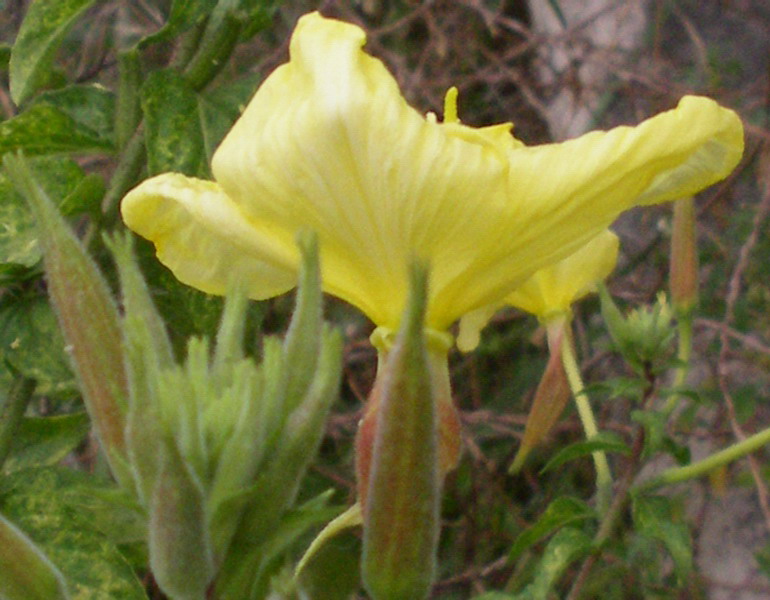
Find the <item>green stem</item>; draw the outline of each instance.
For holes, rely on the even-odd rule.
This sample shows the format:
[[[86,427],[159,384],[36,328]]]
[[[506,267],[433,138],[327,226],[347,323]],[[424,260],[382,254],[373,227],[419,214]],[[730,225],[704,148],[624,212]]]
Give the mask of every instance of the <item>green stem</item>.
[[[692,347],[692,338],[693,326],[692,311],[688,314],[682,315],[678,318],[678,345],[677,356],[679,363],[676,369],[673,385],[674,390],[680,390],[684,385],[689,372]],[[669,417],[677,407],[682,397],[681,393],[675,392],[670,395],[663,408],[663,412],[666,417]]]
[[[192,58],[198,49],[202,37],[206,29],[209,19],[205,19],[190,30],[181,35],[179,38],[173,60],[170,66],[181,71],[186,68]]]
[[[139,96],[139,91],[141,83],[141,72],[139,54],[137,49],[133,48],[118,55],[119,79],[117,101],[115,113],[115,137],[117,148],[122,151],[136,130],[142,118]]]
[[[770,442],[770,427],[709,456],[699,461],[686,466],[670,468],[654,478],[637,486],[635,491],[650,490],[699,477],[721,466],[728,464],[757,450]]]
[[[589,440],[598,434],[598,427],[587,395],[584,390],[585,387],[577,364],[570,337],[567,331],[562,346],[562,359],[567,377],[586,436]],[[605,453],[601,450],[592,453],[596,471],[597,495],[597,505],[600,513],[604,514],[609,505],[613,484],[611,472]]]
[[[219,72],[228,59],[237,43],[241,27],[241,21],[228,10],[220,19],[212,18],[209,22],[209,28],[204,35],[201,45],[190,61],[184,74],[186,79],[192,88],[197,91],[202,90]]]
[[[13,437],[23,417],[36,385],[35,380],[17,374],[11,385],[6,398],[0,410],[0,466],[1,468],[11,449]]]
[[[135,184],[144,165],[145,157],[144,137],[143,128],[140,126],[129,140],[123,152],[112,178],[102,203],[104,218],[103,225],[107,228],[111,227],[117,220],[119,212],[117,206],[119,201],[131,187]]]

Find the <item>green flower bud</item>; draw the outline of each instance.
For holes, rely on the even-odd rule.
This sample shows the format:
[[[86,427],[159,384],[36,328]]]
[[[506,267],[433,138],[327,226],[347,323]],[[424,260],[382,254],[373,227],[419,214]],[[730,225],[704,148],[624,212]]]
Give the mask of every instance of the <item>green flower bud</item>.
[[[602,314],[614,342],[629,364],[641,373],[660,364],[670,355],[671,345],[675,332],[673,324],[673,311],[664,294],[660,293],[655,304],[634,309],[625,318],[610,296],[605,286],[600,286]]]
[[[23,156],[7,154],[4,159],[4,165],[9,176],[20,193],[25,197],[36,220],[45,264],[48,289],[61,329],[69,347],[85,404],[113,474],[125,486],[131,485],[131,477],[125,466],[125,445],[124,434],[127,387],[120,327],[117,309],[106,282],[95,264],[42,189],[37,184]]]
[[[410,296],[398,337],[378,378],[374,392],[379,395],[369,467],[362,482],[366,489],[360,495],[364,525],[362,575],[366,589],[375,600],[414,600],[428,597],[435,575],[437,546],[439,535],[439,502],[442,476],[438,466],[439,446],[437,405],[432,388],[424,330],[428,274],[425,266],[415,265],[412,270]]]

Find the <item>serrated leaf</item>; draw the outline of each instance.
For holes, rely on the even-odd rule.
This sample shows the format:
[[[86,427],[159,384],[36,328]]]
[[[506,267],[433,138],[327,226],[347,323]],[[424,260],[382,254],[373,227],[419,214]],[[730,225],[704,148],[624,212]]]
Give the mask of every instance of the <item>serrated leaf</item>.
[[[570,527],[566,527],[558,532],[547,545],[539,562],[535,568],[535,574],[534,581],[526,587],[524,591],[513,597],[517,600],[547,600],[551,591],[567,567],[573,562],[587,555],[592,551],[593,545],[591,538],[580,530]]]
[[[67,469],[53,467],[20,471],[3,478],[0,487],[0,509],[23,530],[59,568],[69,583],[72,600],[147,600],[144,589],[127,561],[112,543],[92,527],[89,514],[68,502],[72,488],[76,486],[95,487],[94,481],[86,474]]]
[[[19,150],[30,156],[37,155],[82,152],[109,152],[113,149],[111,144],[92,130],[81,125],[60,109],[48,104],[40,103],[33,106],[13,118],[0,123],[0,155]]]
[[[149,44],[155,43],[169,39],[199,23],[210,14],[217,4],[217,0],[173,0],[166,23],[156,32],[142,39],[139,43],[139,47],[143,47]]]
[[[50,393],[75,389],[74,377],[69,367],[69,362],[65,352],[65,344],[53,311],[45,297],[19,298],[7,295],[0,304],[0,356],[25,376],[38,381],[38,393]],[[11,378],[5,366],[0,364],[0,373],[4,379]]]
[[[633,519],[636,531],[640,535],[662,542],[674,561],[675,571],[680,584],[684,582],[692,571],[693,567],[692,545],[689,531],[685,523],[674,520],[671,509],[671,500],[662,496],[635,496],[633,500]]]
[[[142,97],[141,102],[145,120],[145,138],[148,160],[148,168],[151,175],[169,171],[178,172],[193,176],[204,176],[209,173],[196,91],[192,90],[179,73],[171,69],[152,72],[142,87]]]
[[[609,432],[602,432],[588,440],[583,440],[569,445],[561,449],[556,455],[551,458],[541,470],[539,474],[543,474],[556,468],[568,462],[587,455],[600,451],[624,454],[630,454],[630,449],[617,434]]]
[[[34,467],[51,466],[58,462],[77,447],[89,432],[90,422],[86,413],[77,413],[69,415],[61,415],[50,417],[30,417],[23,420],[14,435],[11,454],[3,465],[3,470],[6,474]]]
[[[114,135],[115,107],[115,94],[100,85],[72,85],[61,89],[43,92],[35,98],[34,104],[46,104],[57,108],[67,115],[78,125],[92,132],[109,144],[112,144]]]
[[[24,533],[0,515],[0,597],[4,600],[69,600],[64,579],[60,572]]]
[[[554,499],[535,523],[517,537],[509,551],[508,557],[511,562],[515,561],[522,553],[541,539],[569,523],[596,517],[594,510],[584,502],[576,498],[565,496]]]
[[[24,199],[16,190],[4,172],[0,171],[0,263],[11,263],[33,268],[42,258],[42,251],[38,242],[39,236],[35,220]],[[77,163],[65,157],[38,157],[29,161],[38,182],[47,194],[58,201],[60,209],[64,214],[76,214],[98,202],[101,192],[101,179],[97,176],[90,176],[88,184],[84,183],[84,173]]]
[[[22,24],[11,52],[10,63],[10,90],[13,101],[18,105],[32,95],[46,79],[59,45],[69,29],[83,12],[95,2],[95,0],[35,0],[30,6]]]

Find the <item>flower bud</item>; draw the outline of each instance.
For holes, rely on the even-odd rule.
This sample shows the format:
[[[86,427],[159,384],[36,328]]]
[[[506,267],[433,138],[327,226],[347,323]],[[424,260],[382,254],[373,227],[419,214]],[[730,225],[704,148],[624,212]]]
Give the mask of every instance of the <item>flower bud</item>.
[[[674,208],[673,228],[671,244],[670,275],[670,287],[672,303],[677,313],[683,315],[689,313],[697,303],[698,295],[698,265],[695,212],[694,201],[692,196],[675,201]]]
[[[36,220],[45,264],[48,289],[63,334],[70,349],[84,402],[113,474],[122,484],[130,485],[131,477],[125,468],[124,411],[127,394],[127,388],[118,312],[106,282],[93,261],[35,179],[22,155],[7,154],[4,159],[4,166],[17,189],[25,197]]]
[[[371,417],[362,424],[365,445],[358,444],[368,455],[359,457],[359,475],[364,486],[361,501],[364,525],[362,575],[366,589],[375,600],[421,599],[428,596],[435,574],[439,524],[439,505],[441,478],[438,463],[438,412],[429,369],[424,330],[424,323],[427,294],[427,268],[415,264],[412,271],[410,297],[398,337],[375,384],[374,404],[369,407]]]
[[[671,344],[675,331],[672,322],[673,312],[663,293],[659,294],[656,303],[650,306],[643,306],[631,311],[625,318],[612,299],[606,287],[602,285],[600,291],[602,315],[614,342],[629,364],[641,373],[659,364],[670,355]]]
[[[518,472],[523,465],[530,451],[539,444],[552,428],[565,408],[570,396],[570,388],[562,360],[562,346],[564,342],[566,319],[550,322],[547,330],[549,343],[549,359],[545,370],[539,383],[528,415],[522,440],[516,455],[510,468],[511,473]]]

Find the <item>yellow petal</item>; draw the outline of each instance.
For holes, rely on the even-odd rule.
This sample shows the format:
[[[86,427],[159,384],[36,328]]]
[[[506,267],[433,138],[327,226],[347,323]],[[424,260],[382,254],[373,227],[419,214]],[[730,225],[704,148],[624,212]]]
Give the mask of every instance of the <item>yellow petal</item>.
[[[465,353],[470,352],[476,348],[480,341],[481,330],[485,327],[494,314],[501,308],[499,304],[486,306],[470,311],[461,317],[459,323],[459,329],[456,342],[457,347],[460,351]]]
[[[265,235],[263,227],[247,220],[241,211],[222,191],[216,183],[196,179],[177,174],[163,174],[147,180],[131,191],[122,201],[121,208],[123,219],[129,227],[155,244],[158,257],[183,282],[211,294],[224,294],[233,276],[247,283],[249,296],[255,299],[262,299],[283,293],[296,285],[296,257],[293,253],[294,244],[287,241],[285,246],[268,244],[272,237]]]
[[[474,254],[475,238],[465,235],[469,225],[473,232],[486,227],[484,203],[504,204],[507,165],[506,150],[516,145],[511,137],[502,138],[500,128],[478,132],[458,124],[447,127],[425,118],[408,105],[384,64],[361,51],[366,37],[359,27],[323,18],[314,13],[301,18],[291,41],[291,60],[268,77],[214,156],[213,171],[217,180],[248,216],[289,232],[308,227],[318,232],[322,254],[322,271],[325,289],[359,307],[379,325],[395,329],[405,301],[407,266],[415,256],[431,262],[431,282],[437,289],[458,276]]]
[[[743,150],[743,129],[738,115],[706,98],[685,96],[676,109],[659,114],[636,127],[619,127],[607,132],[594,132],[564,143],[514,149],[509,152],[510,166],[506,206],[496,207],[493,202],[485,203],[484,210],[487,228],[477,231],[467,228],[465,235],[477,238],[472,262],[467,264],[462,275],[439,292],[441,300],[433,311],[434,319],[444,323],[477,307],[493,304],[516,288],[533,272],[570,254],[604,229],[623,211],[635,205],[666,201],[696,192],[725,177],[739,161]]]
[[[596,284],[606,278],[614,268],[617,261],[619,242],[618,237],[609,230],[605,230],[575,252],[559,262],[539,270],[512,293],[506,297],[506,302],[546,320],[549,316],[569,313],[572,304],[595,289]]]

